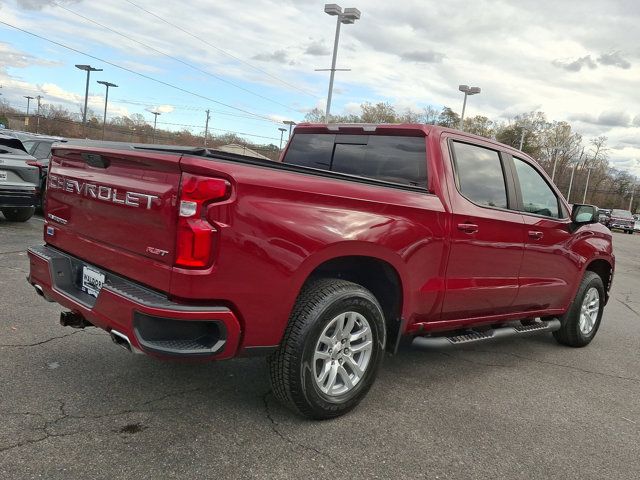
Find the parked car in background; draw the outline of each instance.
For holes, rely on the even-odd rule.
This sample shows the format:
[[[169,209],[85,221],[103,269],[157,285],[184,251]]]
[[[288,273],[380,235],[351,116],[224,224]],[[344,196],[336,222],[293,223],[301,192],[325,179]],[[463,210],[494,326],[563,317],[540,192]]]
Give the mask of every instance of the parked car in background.
[[[610,219],[610,216],[611,210],[607,209],[599,209],[598,212],[598,221],[602,224],[607,226]]]
[[[35,165],[36,159],[27,153],[21,141],[14,137],[0,134],[0,209],[7,220],[23,222],[32,217],[38,200],[40,176],[39,168]]]
[[[607,225],[610,229],[619,229],[624,231],[629,234],[633,234],[634,230],[634,225],[635,221],[633,216],[630,211],[626,210],[618,209],[613,209],[611,213],[609,221]]]
[[[640,232],[640,219],[636,219],[634,222],[634,232]]]
[[[52,145],[59,142],[66,142],[65,138],[34,135],[23,136],[25,137],[22,141],[25,148],[29,154],[36,158],[38,168],[40,169],[39,198],[38,207],[44,211],[44,202],[46,191],[46,180],[48,171]]]

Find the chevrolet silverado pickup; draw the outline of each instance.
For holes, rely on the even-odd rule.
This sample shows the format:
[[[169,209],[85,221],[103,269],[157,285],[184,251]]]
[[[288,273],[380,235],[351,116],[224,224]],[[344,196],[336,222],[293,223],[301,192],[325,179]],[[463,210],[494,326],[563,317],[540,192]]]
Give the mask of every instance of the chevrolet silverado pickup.
[[[536,162],[522,152],[490,140],[451,129],[422,125],[302,125],[298,126],[279,161],[264,160],[205,149],[98,143],[55,145],[49,168],[43,245],[29,248],[30,281],[39,295],[69,309],[61,314],[60,323],[73,327],[97,326],[111,333],[113,341],[131,351],[163,358],[214,360],[251,355],[267,355],[273,394],[296,412],[315,419],[333,418],[355,407],[371,387],[386,351],[394,353],[401,341],[411,340],[416,347],[433,348],[472,344],[502,337],[551,332],[560,344],[578,348],[589,344],[598,331],[614,274],[611,232],[598,222],[597,209],[589,205],[569,205]]]

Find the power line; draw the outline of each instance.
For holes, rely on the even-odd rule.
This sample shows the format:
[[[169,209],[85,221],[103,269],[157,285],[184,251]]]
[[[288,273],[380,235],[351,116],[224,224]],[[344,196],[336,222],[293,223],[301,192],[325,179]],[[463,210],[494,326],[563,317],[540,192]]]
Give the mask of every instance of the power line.
[[[197,66],[171,55],[145,43],[135,39],[119,31],[76,12],[54,1],[53,4],[66,11],[76,16],[101,27],[157,53],[182,64],[212,78],[214,78],[250,94],[286,108],[293,111],[297,111],[295,109],[283,103],[265,96],[243,87],[233,82],[211,73]]]
[[[48,38],[0,20],[0,24],[4,25],[50,43],[82,55],[112,66],[119,69],[146,79],[193,96],[206,100],[219,105],[251,115],[260,118],[270,120],[268,117],[245,110],[213,99],[204,95],[186,89],[164,81],[139,72],[85,52]]]
[[[272,137],[253,134],[233,131],[229,130],[222,129],[209,127],[209,130],[219,131],[229,133],[254,137],[259,138],[274,140],[279,140],[279,138]],[[184,124],[179,123],[163,122],[157,122],[158,124],[174,126],[190,127],[194,128],[198,128],[202,129],[202,125]]]
[[[162,17],[129,0],[125,0],[126,2],[150,15],[194,38],[214,49],[233,59],[282,83],[300,92],[317,99],[317,96],[280,78],[246,61],[239,58],[217,46],[174,23],[170,22]]]
[[[232,134],[240,136],[246,136],[271,140],[279,140],[278,138],[224,129],[208,127],[210,130]],[[82,125],[81,120],[75,120],[71,118],[51,118],[41,115],[40,117],[44,120],[54,122],[58,122],[80,126]],[[186,127],[202,129],[202,125],[187,124],[157,121],[157,125],[162,125]],[[107,127],[110,129],[124,129],[129,130],[129,127],[122,125],[116,125],[112,123],[108,123]],[[6,114],[14,118],[23,118],[27,115],[21,113],[5,112]],[[24,106],[11,102],[4,102],[4,104],[18,108]],[[146,123],[143,125],[136,124],[135,126],[148,126],[150,129],[153,125]],[[37,117],[36,113],[31,115],[31,117]],[[91,124],[89,127],[94,128]]]

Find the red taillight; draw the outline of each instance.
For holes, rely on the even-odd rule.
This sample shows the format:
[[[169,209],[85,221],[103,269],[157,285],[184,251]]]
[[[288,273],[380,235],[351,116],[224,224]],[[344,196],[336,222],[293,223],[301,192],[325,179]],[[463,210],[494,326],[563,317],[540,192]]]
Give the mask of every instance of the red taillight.
[[[181,192],[180,199],[176,249],[177,253],[175,263],[178,266],[196,268],[209,265],[213,248],[215,229],[207,220],[203,219],[203,205],[228,198],[230,191],[230,183],[223,179],[202,177],[195,175],[184,173],[181,180]]]

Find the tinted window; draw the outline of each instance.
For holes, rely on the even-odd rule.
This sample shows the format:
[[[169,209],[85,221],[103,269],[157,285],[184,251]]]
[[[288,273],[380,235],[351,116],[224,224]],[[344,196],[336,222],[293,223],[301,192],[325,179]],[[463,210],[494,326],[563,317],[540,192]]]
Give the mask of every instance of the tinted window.
[[[31,152],[32,147],[33,147],[36,142],[34,141],[24,141],[22,142],[27,152]]]
[[[284,162],[301,166],[323,169],[330,169],[332,155],[334,145],[335,135],[327,134],[296,134],[293,138],[291,144],[288,148]]]
[[[503,171],[501,162],[498,152],[478,146],[455,142],[453,146],[458,186],[462,194],[475,203],[480,205],[503,208],[507,208],[507,196]]]
[[[48,158],[49,154],[50,154],[51,150],[52,143],[48,142],[40,142],[33,153],[32,154],[35,158],[39,159],[43,159]]]
[[[296,134],[284,159],[285,163],[324,169],[347,174],[371,178],[396,183],[415,186],[426,187],[427,182],[426,161],[426,146],[424,137],[383,136],[369,135]]]
[[[521,189],[523,205],[523,210],[526,212],[550,217],[559,218],[558,199],[553,191],[538,171],[526,162],[514,157],[513,158]]]

